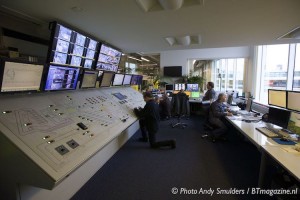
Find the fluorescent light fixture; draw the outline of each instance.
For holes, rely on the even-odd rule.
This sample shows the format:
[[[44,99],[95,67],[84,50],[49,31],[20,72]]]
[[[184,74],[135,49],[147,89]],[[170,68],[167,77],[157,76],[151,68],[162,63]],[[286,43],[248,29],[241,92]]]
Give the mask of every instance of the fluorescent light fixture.
[[[142,60],[136,58],[131,56],[128,56],[128,58],[136,60],[142,62]]]
[[[143,57],[140,58],[145,61],[149,62],[151,61]]]
[[[144,66],[157,66],[159,64],[154,63],[156,64],[146,64],[140,65],[138,65],[143,67]]]

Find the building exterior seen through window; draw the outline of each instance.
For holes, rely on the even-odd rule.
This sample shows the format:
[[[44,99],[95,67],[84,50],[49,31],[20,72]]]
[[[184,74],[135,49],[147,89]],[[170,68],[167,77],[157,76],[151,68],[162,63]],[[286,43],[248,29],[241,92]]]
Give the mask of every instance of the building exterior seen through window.
[[[261,78],[261,82],[256,84],[256,88],[259,92],[258,91],[259,96],[255,98],[260,102],[266,104],[268,103],[268,89],[289,90],[300,91],[300,44],[280,44],[278,45],[268,45],[258,46],[258,50],[257,63],[259,63],[257,66],[257,71]]]

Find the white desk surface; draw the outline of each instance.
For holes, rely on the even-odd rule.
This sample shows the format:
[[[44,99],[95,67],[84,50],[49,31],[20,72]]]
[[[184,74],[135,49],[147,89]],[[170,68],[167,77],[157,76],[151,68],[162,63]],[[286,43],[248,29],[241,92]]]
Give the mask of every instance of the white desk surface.
[[[265,151],[268,154],[279,163],[287,170],[296,177],[299,182],[300,180],[300,152],[294,150],[292,145],[287,145],[274,146],[266,145],[262,146],[262,147]]]
[[[283,145],[279,144],[272,139],[267,137],[255,129],[257,127],[262,127],[266,125],[265,123],[261,121],[257,123],[249,123],[241,121],[238,117],[235,116],[231,117],[226,117],[230,123],[231,123],[244,135],[255,145],[260,149],[264,150],[268,154],[287,170],[296,177],[299,182],[300,178],[300,152],[294,150],[294,145]]]
[[[234,116],[232,117],[227,117],[232,124],[238,129],[239,129],[241,133],[247,137],[252,143],[258,147],[262,146],[263,145],[277,146],[281,145],[277,143],[272,139],[267,137],[257,130],[255,129],[258,127],[264,127],[265,125],[265,123],[261,121],[256,123],[253,122],[249,123],[242,121],[241,122],[241,117]]]

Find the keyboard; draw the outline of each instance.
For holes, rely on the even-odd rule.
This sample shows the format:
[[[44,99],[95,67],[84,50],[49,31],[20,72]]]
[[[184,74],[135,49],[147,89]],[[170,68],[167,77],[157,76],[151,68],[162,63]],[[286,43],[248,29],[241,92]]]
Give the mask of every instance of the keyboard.
[[[270,129],[266,127],[257,127],[256,129],[260,132],[264,134],[266,136],[272,138],[277,138],[281,137],[279,134]]]

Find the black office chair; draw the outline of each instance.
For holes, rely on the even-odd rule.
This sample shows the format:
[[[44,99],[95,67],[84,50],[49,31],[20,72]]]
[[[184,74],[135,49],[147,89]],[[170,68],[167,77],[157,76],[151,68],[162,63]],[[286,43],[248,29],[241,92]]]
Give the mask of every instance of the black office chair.
[[[204,125],[203,123],[204,132],[201,136],[202,139],[206,138],[209,139],[213,142],[217,141],[216,140],[213,134],[212,135],[212,131],[216,128],[209,122],[209,114],[210,108],[210,104],[202,104],[202,106],[204,114]]]
[[[182,118],[187,118],[188,120],[190,109],[189,110],[189,105],[188,96],[184,93],[180,93],[173,95],[171,104],[172,106],[173,114],[176,119],[177,122],[172,122],[171,125],[172,128],[178,127],[180,128],[184,128],[188,125],[185,123],[181,122]]]

